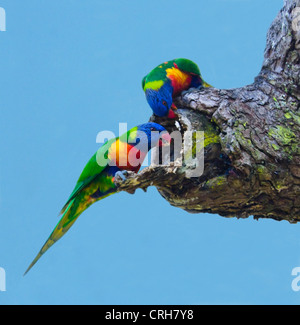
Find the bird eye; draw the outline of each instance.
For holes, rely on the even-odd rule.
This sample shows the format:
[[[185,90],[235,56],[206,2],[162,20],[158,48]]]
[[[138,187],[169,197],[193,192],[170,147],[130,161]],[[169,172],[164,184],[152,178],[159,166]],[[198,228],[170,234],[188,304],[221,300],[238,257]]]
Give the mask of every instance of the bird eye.
[[[162,101],[162,104],[167,107],[167,102],[166,101]]]

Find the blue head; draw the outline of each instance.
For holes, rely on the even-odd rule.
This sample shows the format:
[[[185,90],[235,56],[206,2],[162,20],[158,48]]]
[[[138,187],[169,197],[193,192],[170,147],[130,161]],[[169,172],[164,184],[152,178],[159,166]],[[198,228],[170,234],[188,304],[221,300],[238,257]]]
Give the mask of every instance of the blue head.
[[[162,117],[168,115],[170,109],[173,102],[172,93],[173,95],[173,87],[168,83],[164,83],[160,88],[155,90],[148,87],[145,91],[146,96],[147,100],[155,115]]]
[[[158,144],[160,146],[169,145],[171,141],[171,138],[169,134],[164,127],[159,124],[151,122],[143,124],[137,126],[135,136],[136,144],[140,144],[141,145],[146,149],[141,148],[139,149],[143,151],[147,151],[149,150]]]

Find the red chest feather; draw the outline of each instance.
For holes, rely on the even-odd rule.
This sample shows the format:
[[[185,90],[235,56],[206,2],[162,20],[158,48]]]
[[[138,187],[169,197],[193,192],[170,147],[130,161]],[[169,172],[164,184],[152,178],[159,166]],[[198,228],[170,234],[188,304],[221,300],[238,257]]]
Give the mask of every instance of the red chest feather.
[[[110,148],[108,153],[108,157],[110,161],[110,165],[119,167],[121,169],[127,170],[131,170],[137,172],[139,169],[146,155],[147,154],[140,150],[138,148],[127,143],[118,140],[112,144]]]
[[[173,95],[175,96],[179,94],[184,90],[187,90],[190,86],[192,78],[188,73],[183,72],[177,68],[174,67],[166,69],[167,76],[171,81],[171,82],[173,89]]]

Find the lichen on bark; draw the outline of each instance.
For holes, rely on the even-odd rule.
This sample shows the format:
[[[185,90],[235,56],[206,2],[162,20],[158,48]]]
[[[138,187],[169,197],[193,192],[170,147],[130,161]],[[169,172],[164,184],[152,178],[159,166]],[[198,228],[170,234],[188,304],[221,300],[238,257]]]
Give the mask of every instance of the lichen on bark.
[[[185,166],[177,166],[174,162],[166,166],[150,166],[144,169],[138,174],[130,174],[126,181],[118,183],[119,191],[124,190],[132,193],[138,188],[145,189],[149,186],[156,186],[160,194],[172,205],[194,213],[208,212],[228,217],[238,217],[271,218],[277,220],[286,220],[292,223],[300,221],[300,148],[299,144],[300,134],[300,29],[295,28],[294,19],[295,8],[300,6],[300,0],[286,0],[283,7],[273,22],[268,32],[263,64],[260,72],[252,84],[237,89],[218,89],[214,88],[192,89],[177,98],[178,118],[181,132],[188,130],[203,130],[206,141],[204,151],[204,173],[199,177],[186,178]],[[179,128],[177,122],[152,116],[151,120],[163,124],[169,132]]]

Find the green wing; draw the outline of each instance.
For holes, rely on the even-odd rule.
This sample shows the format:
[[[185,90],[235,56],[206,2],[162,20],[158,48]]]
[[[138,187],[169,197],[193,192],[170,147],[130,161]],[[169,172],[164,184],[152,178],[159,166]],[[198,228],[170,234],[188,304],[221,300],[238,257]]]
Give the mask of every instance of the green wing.
[[[62,209],[60,214],[64,213],[65,210],[69,204],[72,199],[88,184],[97,176],[99,175],[108,164],[108,161],[107,161],[100,165],[97,160],[101,157],[105,158],[112,143],[114,143],[117,139],[118,138],[113,138],[108,141],[99,148],[97,152],[93,155],[84,168],[75,186],[75,187],[66,203]]]
[[[171,60],[163,63],[154,68],[151,72],[142,79],[142,86],[144,91],[145,89],[145,85],[148,83],[152,83],[158,81],[162,81],[162,82],[166,81],[167,77],[166,76],[166,69],[174,67],[175,62],[180,70],[185,72],[190,73],[201,76],[199,68],[196,63],[190,60],[183,58],[176,58],[178,59]],[[158,87],[155,83],[153,87]],[[153,88],[151,84],[150,88]]]
[[[182,58],[178,58],[178,59],[171,60],[176,63],[179,69],[185,72],[192,73],[197,75],[201,75],[199,67],[198,68],[197,64],[190,60]]]
[[[182,58],[178,58],[171,61],[169,62],[173,62],[176,63],[179,69],[185,72],[190,73],[197,75],[199,75],[201,78],[203,83],[201,84],[205,87],[213,87],[213,86],[204,81],[201,75],[199,67],[198,68],[197,64],[190,60]]]

